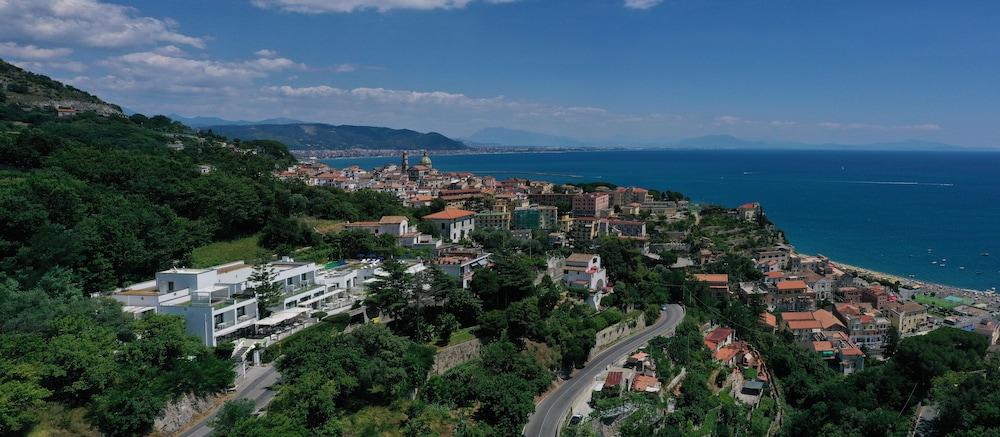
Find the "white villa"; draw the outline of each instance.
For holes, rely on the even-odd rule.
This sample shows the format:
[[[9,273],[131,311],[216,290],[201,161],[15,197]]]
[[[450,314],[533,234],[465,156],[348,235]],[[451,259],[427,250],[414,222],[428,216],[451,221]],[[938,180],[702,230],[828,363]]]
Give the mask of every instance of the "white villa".
[[[600,302],[603,297],[612,292],[607,280],[607,272],[601,265],[600,255],[575,253],[566,259],[563,269],[563,282],[568,286],[583,287],[589,289],[590,293],[586,302],[595,309],[600,309]]]
[[[431,222],[437,229],[442,239],[455,243],[468,238],[475,228],[475,213],[467,210],[449,208],[442,211],[422,217]]]

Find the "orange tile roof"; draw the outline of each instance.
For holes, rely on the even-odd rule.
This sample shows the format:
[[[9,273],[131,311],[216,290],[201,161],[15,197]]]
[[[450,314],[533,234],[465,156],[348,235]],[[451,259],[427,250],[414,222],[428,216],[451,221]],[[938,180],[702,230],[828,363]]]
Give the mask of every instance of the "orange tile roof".
[[[835,326],[844,327],[843,323],[831,313],[828,311],[821,309],[814,312],[813,315],[815,319],[821,324],[823,329],[828,329]]]
[[[450,220],[465,217],[476,214],[470,211],[459,209],[445,209],[445,210],[435,213],[427,215],[423,217],[424,219],[435,220]]]
[[[790,281],[782,281],[777,283],[777,288],[784,291],[791,290],[802,289],[806,289],[808,288],[807,284],[803,281],[799,280],[794,280]]]
[[[728,274],[695,274],[694,276],[696,280],[704,282],[728,282]]]
[[[829,351],[833,351],[833,344],[829,341],[812,341],[812,347],[815,352]]]
[[[775,315],[771,313],[763,312],[760,317],[762,323],[767,326],[773,328],[777,326],[777,320]]]
[[[822,329],[822,325],[818,321],[814,320],[793,320],[791,321],[786,321],[787,326],[792,330],[820,329]]]
[[[815,318],[811,312],[781,312],[782,319],[786,321],[801,320],[814,320]]]
[[[716,360],[723,362],[727,362],[739,353],[739,348],[731,347],[726,347],[714,353],[713,356]]]
[[[637,375],[633,383],[633,390],[643,392],[656,387],[658,380],[654,377],[646,375]]]
[[[864,354],[861,350],[857,348],[852,347],[850,348],[844,348],[840,350],[841,355],[852,356],[864,356]]]

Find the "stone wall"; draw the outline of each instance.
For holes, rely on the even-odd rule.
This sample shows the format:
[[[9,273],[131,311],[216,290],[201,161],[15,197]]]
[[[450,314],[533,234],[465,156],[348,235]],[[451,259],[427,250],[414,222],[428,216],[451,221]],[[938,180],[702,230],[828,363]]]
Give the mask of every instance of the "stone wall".
[[[438,350],[435,356],[435,360],[431,370],[431,374],[440,374],[459,365],[479,357],[481,345],[481,341],[478,338],[455,345],[446,347]]]
[[[155,420],[153,428],[156,434],[171,435],[183,429],[191,422],[209,410],[215,405],[223,400],[223,395],[204,397],[198,397],[188,394],[178,399],[167,404],[160,416]]]
[[[622,339],[627,337],[636,332],[640,331],[646,327],[644,313],[641,313],[638,318],[629,320],[627,319],[606,328],[597,333],[595,346],[591,350],[587,360],[590,360],[602,350]]]

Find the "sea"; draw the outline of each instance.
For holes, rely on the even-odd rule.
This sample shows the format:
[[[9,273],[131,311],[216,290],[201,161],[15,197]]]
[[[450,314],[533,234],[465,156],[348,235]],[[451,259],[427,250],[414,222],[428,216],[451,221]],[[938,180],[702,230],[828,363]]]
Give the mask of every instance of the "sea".
[[[679,191],[699,203],[733,206],[752,201],[760,202],[769,218],[781,229],[801,253],[825,255],[836,261],[913,279],[977,290],[1000,288],[1000,152],[932,152],[740,150],[641,150],[432,156],[434,167],[444,171],[468,171],[481,175],[538,179],[563,183],[605,181],[620,185]],[[399,162],[399,157],[325,159],[326,164],[340,168],[353,164],[368,168]]]

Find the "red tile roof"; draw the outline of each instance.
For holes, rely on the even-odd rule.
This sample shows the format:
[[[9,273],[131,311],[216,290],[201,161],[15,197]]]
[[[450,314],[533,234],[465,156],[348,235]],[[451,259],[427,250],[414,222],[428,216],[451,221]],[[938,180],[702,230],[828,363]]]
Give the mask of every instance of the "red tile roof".
[[[614,387],[620,385],[623,377],[622,372],[608,372],[605,382],[604,387],[607,388]]]
[[[730,328],[723,327],[719,327],[710,332],[705,338],[709,341],[716,343],[720,343],[733,334],[734,330]]]

